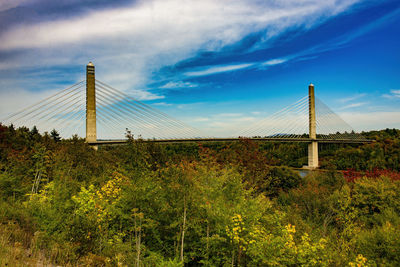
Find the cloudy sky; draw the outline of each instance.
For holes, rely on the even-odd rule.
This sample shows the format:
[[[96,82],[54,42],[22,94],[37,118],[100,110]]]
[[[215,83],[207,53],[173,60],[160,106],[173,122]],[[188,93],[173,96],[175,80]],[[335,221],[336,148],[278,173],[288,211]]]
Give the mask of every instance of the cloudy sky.
[[[207,130],[230,130],[258,120],[304,97],[309,83],[315,84],[316,95],[357,130],[362,130],[400,127],[400,2],[396,0],[252,0],[148,0],[142,1],[120,0],[0,0],[0,118],[85,78],[85,66],[90,60],[96,65],[96,78],[117,88],[193,126]]]

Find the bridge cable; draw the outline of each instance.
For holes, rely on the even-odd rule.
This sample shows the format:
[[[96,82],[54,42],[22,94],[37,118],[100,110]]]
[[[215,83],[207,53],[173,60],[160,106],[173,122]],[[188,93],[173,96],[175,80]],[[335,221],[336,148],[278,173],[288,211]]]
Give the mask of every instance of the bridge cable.
[[[127,102],[127,105],[130,106],[130,109],[134,109],[135,111],[139,112],[148,118],[149,118],[149,114],[154,120],[152,121],[156,121],[158,120],[160,121],[159,124],[163,124],[165,120],[161,119],[159,114],[150,113],[146,110],[141,107],[136,105],[132,105],[131,102]],[[184,126],[180,126],[177,128],[181,133],[182,129],[181,127],[187,128],[187,126],[183,125]],[[100,87],[107,91],[110,94],[114,94],[112,95],[116,94],[111,92],[105,88],[101,86],[98,87]],[[120,97],[122,102],[125,103],[126,101],[126,99],[121,96],[118,97]],[[147,113],[144,113],[136,108],[138,108],[145,111]],[[167,121],[165,121],[169,123],[171,122]],[[174,127],[176,126],[175,124]],[[187,132],[187,129],[186,130]]]
[[[122,119],[127,122],[128,122],[128,125],[125,126],[125,129],[132,125],[132,121],[126,119],[124,115],[124,111],[120,110],[122,109],[116,108],[112,108],[111,105],[108,104],[103,101],[105,101],[104,99],[99,97],[99,99],[104,106],[103,107],[108,109],[110,111],[116,114],[117,117],[118,115],[118,120],[120,121]],[[139,124],[143,125],[148,128],[148,125],[144,124],[142,120],[138,119],[135,120],[139,120]],[[119,112],[114,111],[115,109]],[[138,123],[133,123],[134,125]],[[128,115],[130,115],[129,112]],[[100,93],[99,95],[101,95]]]
[[[151,118],[145,116],[139,111],[135,109],[133,110],[139,112],[141,116],[140,117],[146,119],[150,119],[155,123],[159,125],[159,126],[166,127],[173,132],[175,131],[176,133],[176,128],[173,128],[167,125],[163,124],[160,122]],[[131,110],[133,109],[129,107],[127,107],[123,105],[118,102],[119,100],[115,98],[111,95],[110,95],[106,92],[102,92],[108,95],[108,96],[112,98],[116,101],[114,104],[119,106],[122,108],[127,108]],[[140,116],[134,112],[130,113],[127,114],[130,115],[133,113],[136,117],[138,117]],[[145,125],[149,124],[146,121],[145,120]],[[178,131],[182,131],[182,129],[178,129]],[[161,129],[162,131],[162,128]]]
[[[287,114],[292,113],[292,114],[297,112],[296,111],[302,108],[306,103],[307,97],[304,97],[293,104],[267,117],[261,121],[258,122],[246,130],[242,131],[241,135],[243,134],[249,136],[250,133],[254,134],[254,132],[258,134],[261,130],[265,133],[273,134],[274,132],[273,131],[277,129],[279,125],[274,126],[272,129],[268,129],[266,133],[264,127],[269,125],[273,122],[277,123],[278,122],[287,121]],[[286,123],[289,124],[291,123]]]
[[[47,101],[56,96],[84,82],[85,81],[81,81],[77,83],[56,93],[56,94],[50,96],[34,104],[23,109],[22,110],[12,114],[5,118],[3,121],[6,121],[34,107],[46,101]]]
[[[56,102],[44,104],[32,110],[26,114],[15,119],[14,122],[16,122],[21,119],[25,118],[34,112],[39,111],[28,118],[31,119],[32,119],[39,115],[41,113],[40,109],[49,105],[45,110],[47,110],[51,109],[61,103],[69,99],[69,97],[68,97],[58,102]],[[80,93],[79,91],[77,92],[74,91],[81,89],[82,86],[80,86],[60,96],[53,100],[54,101],[55,101],[67,96],[69,94],[75,92],[74,94],[72,96],[76,95],[76,94]],[[26,119],[25,120],[26,122]]]
[[[120,95],[124,96],[126,98],[133,100],[131,103],[139,107],[139,106],[148,113],[156,114],[161,116],[175,124],[185,128],[193,130],[196,134],[201,133],[199,130],[184,123],[171,117],[164,113],[142,102],[137,100],[122,92],[100,81],[96,80],[99,84],[104,86]]]
[[[305,98],[303,98],[291,105],[277,112],[254,124],[246,130],[241,133],[240,135],[247,135],[251,132],[252,133],[259,131],[267,124],[268,125],[273,120],[279,120],[284,119],[285,114],[289,112],[290,112],[294,109],[296,109],[299,105],[300,107],[305,103],[303,103]]]
[[[129,115],[136,115],[134,116],[138,117],[136,120],[139,120],[140,122],[144,122],[144,125],[148,127],[146,128],[149,128],[149,126],[147,122],[140,119],[143,118],[144,117],[140,116],[141,118],[139,118],[140,117],[138,115],[133,112],[128,112],[128,113],[118,109],[120,112],[121,113]],[[125,108],[126,107],[122,105],[117,102],[112,103],[121,107],[121,108]],[[162,126],[167,127],[169,126],[167,126],[160,124]],[[119,100],[117,100],[111,96],[110,97],[116,100],[117,101]],[[172,130],[174,130],[174,128],[169,128]],[[156,120],[155,123],[158,123]],[[147,119],[146,116],[145,119]]]

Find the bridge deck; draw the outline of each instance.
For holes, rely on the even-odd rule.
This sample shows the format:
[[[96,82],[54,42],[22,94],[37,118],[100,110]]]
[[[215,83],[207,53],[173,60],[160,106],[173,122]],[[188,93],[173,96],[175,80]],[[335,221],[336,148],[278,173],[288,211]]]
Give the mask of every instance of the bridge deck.
[[[272,142],[302,142],[309,143],[313,141],[316,141],[320,143],[344,143],[353,144],[372,143],[372,140],[361,140],[339,139],[321,139],[299,138],[249,138],[249,140],[257,141]],[[195,138],[191,139],[142,139],[141,141],[145,142],[164,143],[190,143],[196,142],[194,143],[203,142],[229,142],[242,140],[244,138]],[[106,145],[123,144],[127,142],[127,139],[121,139],[119,140],[98,140],[95,142],[87,142],[91,145]]]

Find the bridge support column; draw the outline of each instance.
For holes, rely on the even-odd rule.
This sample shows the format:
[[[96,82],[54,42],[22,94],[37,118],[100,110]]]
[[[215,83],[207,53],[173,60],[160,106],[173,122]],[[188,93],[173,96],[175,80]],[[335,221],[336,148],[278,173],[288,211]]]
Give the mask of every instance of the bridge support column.
[[[86,142],[97,142],[96,121],[96,106],[95,83],[95,65],[90,61],[86,68]]]
[[[318,152],[318,143],[317,141],[313,141],[309,144],[308,145],[308,164],[307,168],[312,169],[318,168],[319,167]]]
[[[318,143],[316,140],[316,121],[315,106],[315,102],[314,85],[310,83],[309,88],[309,138],[316,141],[311,141],[311,142],[308,146],[308,166],[306,166],[310,169],[314,169],[319,167],[318,152]]]

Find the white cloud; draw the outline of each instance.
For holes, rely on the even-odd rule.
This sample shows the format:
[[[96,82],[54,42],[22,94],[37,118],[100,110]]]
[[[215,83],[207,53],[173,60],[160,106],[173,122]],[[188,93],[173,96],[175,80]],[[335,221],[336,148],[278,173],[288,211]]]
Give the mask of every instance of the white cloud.
[[[391,99],[395,99],[400,98],[400,90],[390,90],[390,94],[383,94],[382,96],[385,98]]]
[[[358,102],[356,103],[352,103],[345,106],[341,107],[341,109],[347,109],[354,108],[366,105],[367,104],[369,103],[367,102]]]
[[[19,27],[7,33],[0,45],[1,50],[28,48],[40,48],[63,44],[74,44],[78,42],[97,41],[101,38],[105,41],[117,38],[133,46],[132,37],[138,42],[141,38],[148,39],[150,34],[159,42],[150,43],[150,47],[167,47],[172,43],[177,44],[187,38],[189,43],[193,42],[207,43],[206,48],[216,48],[237,41],[248,33],[262,29],[267,26],[284,28],[309,22],[309,18],[314,16],[321,17],[335,15],[357,1],[326,0],[328,1],[310,0],[301,2],[293,0],[272,5],[258,1],[214,1],[210,0],[198,1],[166,0],[153,0],[118,9],[94,12],[77,19],[47,22]]]
[[[290,60],[291,59],[296,58],[296,55],[291,55],[286,58],[272,59],[261,63],[257,62],[249,63],[235,64],[227,65],[209,66],[202,68],[198,68],[192,71],[186,72],[185,75],[188,76],[200,76],[211,75],[225,72],[241,70],[253,67],[258,68],[264,68],[268,66],[273,66],[281,64],[286,62]]]
[[[262,65],[267,66],[271,66],[281,64],[287,61],[289,59],[285,59],[281,58],[282,59],[272,59],[262,63]]]
[[[158,88],[165,89],[183,88],[191,88],[198,87],[198,84],[193,83],[189,82],[177,81],[178,82],[171,81]]]
[[[162,62],[150,62],[151,67],[160,67],[159,63],[173,63],[193,54],[199,49],[217,50],[225,45],[234,43],[252,32],[267,28],[277,27],[282,29],[277,34],[290,27],[310,22],[310,18],[322,18],[337,14],[355,2],[351,1],[330,0],[326,1],[310,0],[301,2],[293,0],[280,3],[270,4],[257,1],[211,1],[153,0],[118,9],[98,11],[87,14],[83,17],[18,26],[1,36],[0,50],[31,49],[44,49],[37,54],[38,64],[47,58],[42,56],[50,54],[50,58],[56,58],[56,53],[59,61],[66,57],[70,59],[91,58],[96,62],[106,60],[113,68],[126,69],[126,74],[135,65],[155,59]],[[122,64],[114,65],[112,60]],[[23,60],[22,64],[32,63]],[[113,73],[122,73],[117,70]]]
[[[353,101],[366,96],[366,94],[364,93],[360,93],[362,94],[357,94],[350,97],[343,98],[338,100],[338,101],[342,103],[346,103],[352,101]]]
[[[130,90],[130,95],[135,98],[139,100],[149,100],[164,99],[165,97],[166,96],[160,95],[158,95],[147,91],[141,90]]]
[[[219,73],[232,71],[236,70],[243,69],[253,66],[255,64],[249,63],[250,64],[245,63],[247,64],[241,64],[227,65],[208,67],[206,68],[201,70],[186,72],[185,75],[190,76],[202,76],[215,74]]]
[[[173,65],[180,61],[194,56],[200,51],[217,51],[227,45],[233,44],[253,32],[258,32],[266,29],[265,41],[293,27],[304,27],[309,28],[323,20],[344,11],[358,1],[355,0],[309,0],[303,1],[293,0],[266,2],[257,0],[219,1],[210,0],[196,1],[172,0],[150,0],[136,3],[131,6],[109,10],[93,11],[82,16],[30,24],[19,24],[1,35],[0,49],[1,53],[9,53],[13,56],[3,58],[0,67],[3,70],[37,69],[41,67],[86,65],[91,59],[96,65],[96,77],[118,89],[129,92],[139,99],[154,99],[164,97],[147,91],[146,86],[151,80],[152,75],[163,67]],[[196,76],[248,68],[252,63],[222,66],[209,66],[209,69],[187,72],[191,76]],[[0,5],[0,10],[21,3],[8,0]],[[1,105],[8,101],[8,94],[4,92],[6,88],[0,86],[2,92]],[[40,84],[46,78],[38,77],[36,83]],[[279,64],[276,59],[268,64]],[[81,79],[83,74],[75,80]],[[23,78],[22,74],[17,80]],[[10,111],[15,110],[10,106]]]
[[[152,103],[153,106],[166,106],[164,107],[172,106],[172,104],[170,103],[163,102],[159,102],[157,103]]]

